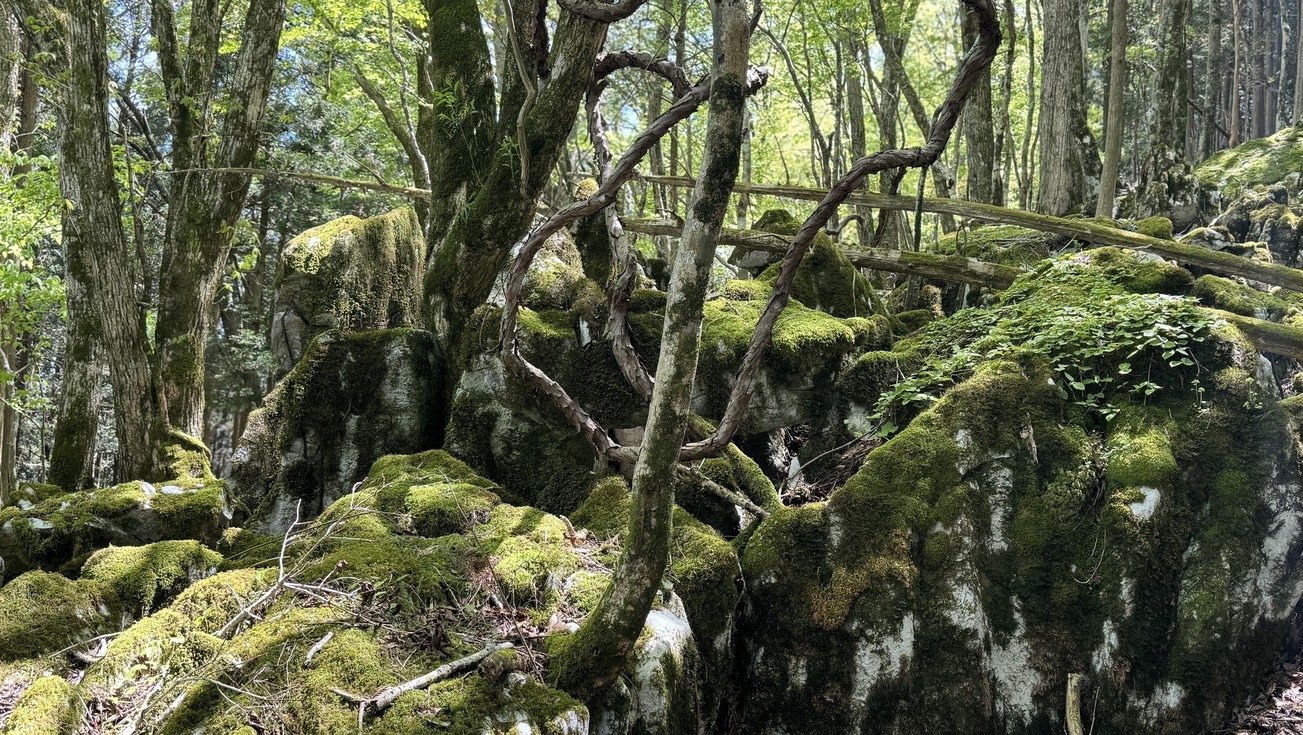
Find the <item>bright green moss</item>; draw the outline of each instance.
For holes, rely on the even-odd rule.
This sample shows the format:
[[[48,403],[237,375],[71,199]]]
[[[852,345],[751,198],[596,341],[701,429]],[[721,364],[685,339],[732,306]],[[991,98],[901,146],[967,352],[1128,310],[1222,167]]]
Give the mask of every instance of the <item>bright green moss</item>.
[[[434,540],[408,537],[344,540],[329,545],[329,551],[303,569],[304,579],[320,579],[329,574],[334,578],[355,587],[365,582],[386,588],[397,604],[423,606],[427,603],[446,603],[454,592],[460,592],[466,584],[462,559],[464,540],[456,536]]]
[[[1156,216],[1143,219],[1135,223],[1136,231],[1140,234],[1150,237],[1166,240],[1174,240],[1173,223],[1169,218]]]
[[[479,486],[468,483],[441,483],[413,487],[406,496],[406,507],[412,518],[412,528],[416,534],[430,538],[463,531],[471,525],[477,517],[485,515],[500,502],[496,494]]]
[[[108,547],[93,554],[82,569],[82,578],[98,581],[112,588],[128,610],[137,616],[143,616],[178,594],[191,584],[214,573],[223,557],[196,541],[165,541],[138,547]]]
[[[1271,137],[1247,141],[1236,148],[1220,151],[1202,162],[1194,169],[1194,174],[1205,186],[1223,191],[1226,196],[1235,197],[1239,191],[1259,185],[1273,185],[1281,182],[1292,174],[1303,171],[1303,127],[1286,127]]]
[[[320,650],[311,663],[301,667],[291,676],[301,695],[291,699],[286,716],[289,731],[324,735],[357,731],[357,706],[343,700],[333,690],[341,690],[361,696],[371,696],[385,688],[398,682],[397,667],[381,644],[371,635],[359,629],[338,631]]]
[[[501,719],[519,713],[532,725],[530,731],[543,735],[561,735],[564,720],[571,712],[586,721],[586,710],[582,704],[562,692],[529,681],[508,692],[477,675],[439,682],[425,691],[412,692],[398,699],[390,710],[376,722],[370,731],[376,735],[416,735],[430,731],[430,713],[437,713],[434,717],[440,724],[439,732],[449,735],[481,735],[486,732],[510,731],[515,728],[514,721]]]
[[[169,608],[194,624],[198,630],[208,633],[215,633],[228,623],[250,600],[270,586],[276,575],[276,569],[239,569],[221,572],[193,584],[178,596]]]
[[[133,682],[140,683],[159,676],[165,671],[168,677],[184,677],[212,660],[223,647],[224,641],[200,629],[194,620],[172,609],[164,609],[135,623],[110,642],[104,656],[87,670],[85,681],[87,686],[113,693],[118,692]]]
[[[17,700],[0,730],[1,735],[65,735],[75,730],[82,716],[81,705],[73,685],[63,678],[56,676],[43,676],[30,685]]]
[[[1086,255],[1104,276],[1129,292],[1138,294],[1159,293],[1180,295],[1188,293],[1193,283],[1193,277],[1186,269],[1165,261],[1143,260],[1130,251],[1113,247],[1104,247],[1087,251]]]
[[[894,315],[900,327],[901,334],[908,334],[917,331],[925,326],[936,318],[936,314],[929,309],[917,309],[899,313]]]
[[[724,299],[735,301],[763,301],[768,299],[772,292],[772,284],[766,281],[754,280],[728,280],[721,294]]]
[[[623,533],[627,526],[630,509],[630,498],[627,484],[622,477],[609,477],[596,484],[585,501],[570,516],[572,523],[578,528],[585,528],[600,538],[610,538]]]
[[[63,495],[65,491],[58,485],[27,482],[20,482],[12,497],[12,502],[26,501],[34,504]]]
[[[826,233],[820,232],[815,237],[808,252],[798,268],[791,290],[791,298],[808,307],[840,318],[867,317],[876,314],[886,315],[886,309],[870,282],[836,245]],[[774,264],[760,274],[756,281],[772,285],[776,281],[780,264]]]
[[[676,508],[672,523],[669,576],[676,592],[683,601],[693,632],[703,649],[712,645],[730,626],[741,594],[737,585],[741,572],[737,555],[733,548],[712,529],[694,518],[681,508]]]
[[[1245,316],[1266,319],[1277,319],[1284,315],[1289,308],[1284,301],[1272,295],[1228,279],[1212,275],[1206,275],[1199,278],[1194,285],[1194,295],[1204,304],[1220,309]]]
[[[1135,433],[1123,432],[1115,433],[1110,439],[1110,451],[1107,474],[1110,484],[1117,488],[1155,487],[1161,489],[1170,487],[1176,478],[1177,468],[1170,442],[1159,428],[1141,429]]]
[[[39,571],[31,571],[19,576],[0,589],[0,661],[12,661],[35,657],[96,636],[116,628],[120,605],[111,589],[91,580],[72,581],[60,575]]]

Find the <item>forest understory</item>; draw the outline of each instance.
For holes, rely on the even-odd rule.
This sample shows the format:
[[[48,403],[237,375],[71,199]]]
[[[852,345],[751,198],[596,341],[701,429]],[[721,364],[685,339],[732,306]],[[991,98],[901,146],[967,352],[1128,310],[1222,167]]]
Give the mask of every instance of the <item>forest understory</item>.
[[[451,735],[1254,734],[1303,732],[1303,0],[771,0],[500,0],[0,0],[0,735]]]

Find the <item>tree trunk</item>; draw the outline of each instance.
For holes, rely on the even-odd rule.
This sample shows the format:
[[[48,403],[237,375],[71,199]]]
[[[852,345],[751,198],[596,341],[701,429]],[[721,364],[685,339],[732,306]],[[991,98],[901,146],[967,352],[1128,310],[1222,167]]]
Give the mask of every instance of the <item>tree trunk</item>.
[[[1159,47],[1160,51],[1153,123],[1150,135],[1154,147],[1161,145],[1180,155],[1184,150],[1187,110],[1185,29],[1187,22],[1189,0],[1168,0],[1164,5],[1161,22]]]
[[[17,415],[14,406],[17,356],[16,343],[19,335],[11,333],[6,327],[5,311],[16,305],[8,303],[0,303],[0,508],[8,503],[16,478],[12,445],[16,446]],[[0,153],[7,153],[14,149],[21,96],[21,70],[23,61],[21,29],[13,9],[6,5],[0,11]],[[0,180],[11,175],[6,164],[0,163]]]
[[[1110,80],[1106,129],[1106,148],[1096,213],[1097,217],[1112,217],[1120,163],[1122,138],[1124,134],[1123,123],[1125,105],[1127,28],[1128,6],[1127,0],[1112,0],[1112,17]]]
[[[234,76],[224,85],[231,90],[217,143],[209,159],[207,141],[207,103],[189,103],[170,94],[175,139],[182,143],[174,150],[172,185],[159,281],[159,306],[155,335],[158,391],[169,427],[195,437],[204,435],[204,347],[213,324],[215,301],[226,268],[232,240],[250,184],[249,174],[194,169],[199,168],[244,169],[255,161],[286,9],[285,0],[252,0],[246,16]],[[210,100],[217,87],[210,58],[165,58],[176,51],[165,51],[174,41],[175,28],[167,16],[171,0],[155,0],[154,27],[160,50],[160,64],[171,89],[189,90],[188,99]],[[192,22],[191,44],[216,50],[216,45],[195,36],[213,32]]]
[[[967,175],[966,198],[972,201],[993,204],[997,203],[994,181],[996,158],[990,69],[983,71],[978,82],[969,95],[964,108],[963,127],[967,153]],[[977,40],[976,13],[965,6],[961,11],[963,15],[962,28],[963,49],[971,47]]]
[[[454,344],[472,311],[484,303],[517,242],[531,226],[538,197],[563,149],[593,74],[594,61],[605,38],[605,25],[568,12],[562,14],[548,63],[548,79],[531,98],[524,84],[538,81],[532,73],[525,83],[516,75],[505,75],[501,116],[495,127],[497,137],[481,141],[479,132],[469,136],[455,125],[443,133],[427,118],[421,142],[433,171],[457,171],[444,179],[435,174],[435,211],[439,202],[465,198],[466,204],[449,212],[446,233],[438,232],[442,215],[432,210],[430,234],[430,261],[425,282],[427,322],[446,347]],[[447,54],[435,58],[435,96],[459,89],[477,89],[486,84],[488,101],[493,97],[487,58],[466,70],[464,61],[477,57],[484,42],[473,0],[432,0],[432,49],[443,49]],[[522,131],[528,153],[528,175],[522,178],[520,156],[496,154],[502,146],[517,148]],[[486,109],[487,101],[479,100],[466,124],[477,130]],[[449,17],[469,17],[474,14],[474,24],[463,24],[460,36],[446,25]],[[444,145],[451,137],[475,143],[469,147]],[[524,41],[534,35],[518,24],[517,36]],[[472,180],[484,183],[470,190],[469,171],[482,172]]]
[[[1233,43],[1233,62],[1228,105],[1230,120],[1229,140],[1228,145],[1233,148],[1241,144],[1241,78],[1243,51],[1240,6],[1241,0],[1230,0],[1232,11]]]
[[[668,562],[675,468],[687,428],[700,344],[702,313],[719,234],[736,178],[744,124],[749,48],[749,12],[745,0],[718,0],[714,5],[714,65],[706,139],[701,169],[671,274],[659,362],[644,437],[633,475],[631,512],[619,563],[608,591],[580,628],[552,661],[552,674],[565,690],[590,692],[604,687],[619,675],[642,630]]]
[[[1209,16],[1208,31],[1209,35],[1206,74],[1206,86],[1204,124],[1201,137],[1200,158],[1207,158],[1220,148],[1220,134],[1217,127],[1222,110],[1221,99],[1224,64],[1222,41],[1223,37],[1222,32],[1223,23],[1219,3],[1213,2],[1208,7]]]
[[[1293,107],[1291,121],[1295,126],[1303,122],[1303,0],[1299,0],[1295,22],[1296,28],[1295,40],[1296,51]]]
[[[1042,79],[1040,97],[1040,124],[1041,148],[1036,211],[1053,215],[1062,215],[1081,210],[1087,199],[1086,165],[1080,133],[1085,128],[1084,69],[1079,21],[1082,13],[1081,0],[1044,0]]]
[[[67,26],[66,47],[69,74],[63,88],[60,152],[60,184],[62,196],[70,204],[63,211],[62,225],[69,293],[68,303],[70,362],[85,370],[92,345],[102,346],[113,387],[118,451],[114,474],[117,479],[155,479],[157,467],[155,453],[157,419],[144,317],[137,303],[135,259],[122,227],[122,210],[114,175],[108,115],[109,88],[104,5],[98,0],[69,0],[66,13]],[[82,419],[75,414],[61,417],[60,424]],[[85,299],[71,294],[74,288],[84,288]],[[94,429],[73,426],[78,433]]]

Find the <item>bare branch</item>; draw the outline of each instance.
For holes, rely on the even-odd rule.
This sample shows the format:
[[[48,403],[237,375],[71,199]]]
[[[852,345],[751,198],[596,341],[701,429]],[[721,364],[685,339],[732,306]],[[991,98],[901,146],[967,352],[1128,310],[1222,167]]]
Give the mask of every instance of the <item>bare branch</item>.
[[[816,235],[867,176],[892,168],[929,166],[939,157],[948,142],[968,94],[995,57],[1001,42],[1001,29],[991,0],[962,0],[978,14],[979,39],[966,55],[948,95],[936,114],[927,143],[921,148],[883,151],[860,160],[831,189],[798,231],[780,268],[772,296],[758,323],[719,427],[711,438],[685,446],[680,459],[687,460],[711,455],[727,445],[740,426],[749,404],[754,380],[758,372],[763,354],[771,341],[774,325],[790,299],[790,292],[799,265]]]
[[[595,83],[599,83],[616,71],[632,68],[641,69],[661,76],[673,87],[675,98],[681,97],[689,91],[692,85],[689,81],[685,70],[664,58],[658,57],[650,53],[627,51],[608,53],[599,56],[594,70]]]
[[[609,24],[629,17],[645,4],[646,0],[617,0],[609,4],[595,0],[559,0],[559,5],[568,11],[589,19]]]

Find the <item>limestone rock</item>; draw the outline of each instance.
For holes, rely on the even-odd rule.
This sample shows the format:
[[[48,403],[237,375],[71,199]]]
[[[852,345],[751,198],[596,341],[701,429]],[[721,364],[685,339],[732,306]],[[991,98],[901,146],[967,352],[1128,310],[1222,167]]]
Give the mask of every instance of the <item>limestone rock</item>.
[[[415,326],[419,323],[420,298],[425,266],[425,240],[415,213],[407,207],[364,220],[349,215],[302,233],[285,247],[277,280],[277,301],[272,321],[271,346],[279,361],[281,375],[289,371],[303,354],[310,341],[324,330],[337,329],[348,332]]]
[[[185,479],[156,485],[145,482],[133,482],[111,487],[55,496],[26,508],[11,506],[0,510],[0,561],[4,566],[0,579],[9,578],[31,568],[56,569],[73,558],[110,545],[133,546],[168,540],[191,539],[214,546],[236,512],[228,502],[225,484],[218,481]]]
[[[279,535],[293,522],[296,513],[304,520],[314,517],[365,477],[370,464],[385,454],[414,452],[432,446],[439,403],[439,349],[431,334],[408,328],[348,334],[333,330],[317,337],[294,369],[268,395],[262,408],[251,414],[246,431],[236,450],[230,482],[233,494],[254,512],[251,529]]]
[[[1298,194],[1303,163],[1303,127],[1287,127],[1267,138],[1250,140],[1235,148],[1220,151],[1197,165],[1193,173],[1204,185],[1226,197],[1234,198],[1242,192],[1257,186],[1268,186],[1282,184],[1293,193]]]
[[[1043,362],[989,362],[869,456],[857,475],[824,503],[780,510],[759,525],[742,554],[748,594],[739,632],[747,651],[743,725],[755,733],[960,732],[1044,733],[1062,731],[1063,687],[1068,673],[1085,673],[1095,732],[1183,733],[1217,728],[1269,666],[1290,630],[1290,617],[1301,595],[1303,532],[1292,517],[1303,500],[1298,449],[1300,436],[1291,398],[1273,412],[1274,381],[1242,339],[1223,328],[1198,353],[1208,393],[1179,393],[1127,408],[1110,423],[1086,430],[1063,421],[1066,402]]]

